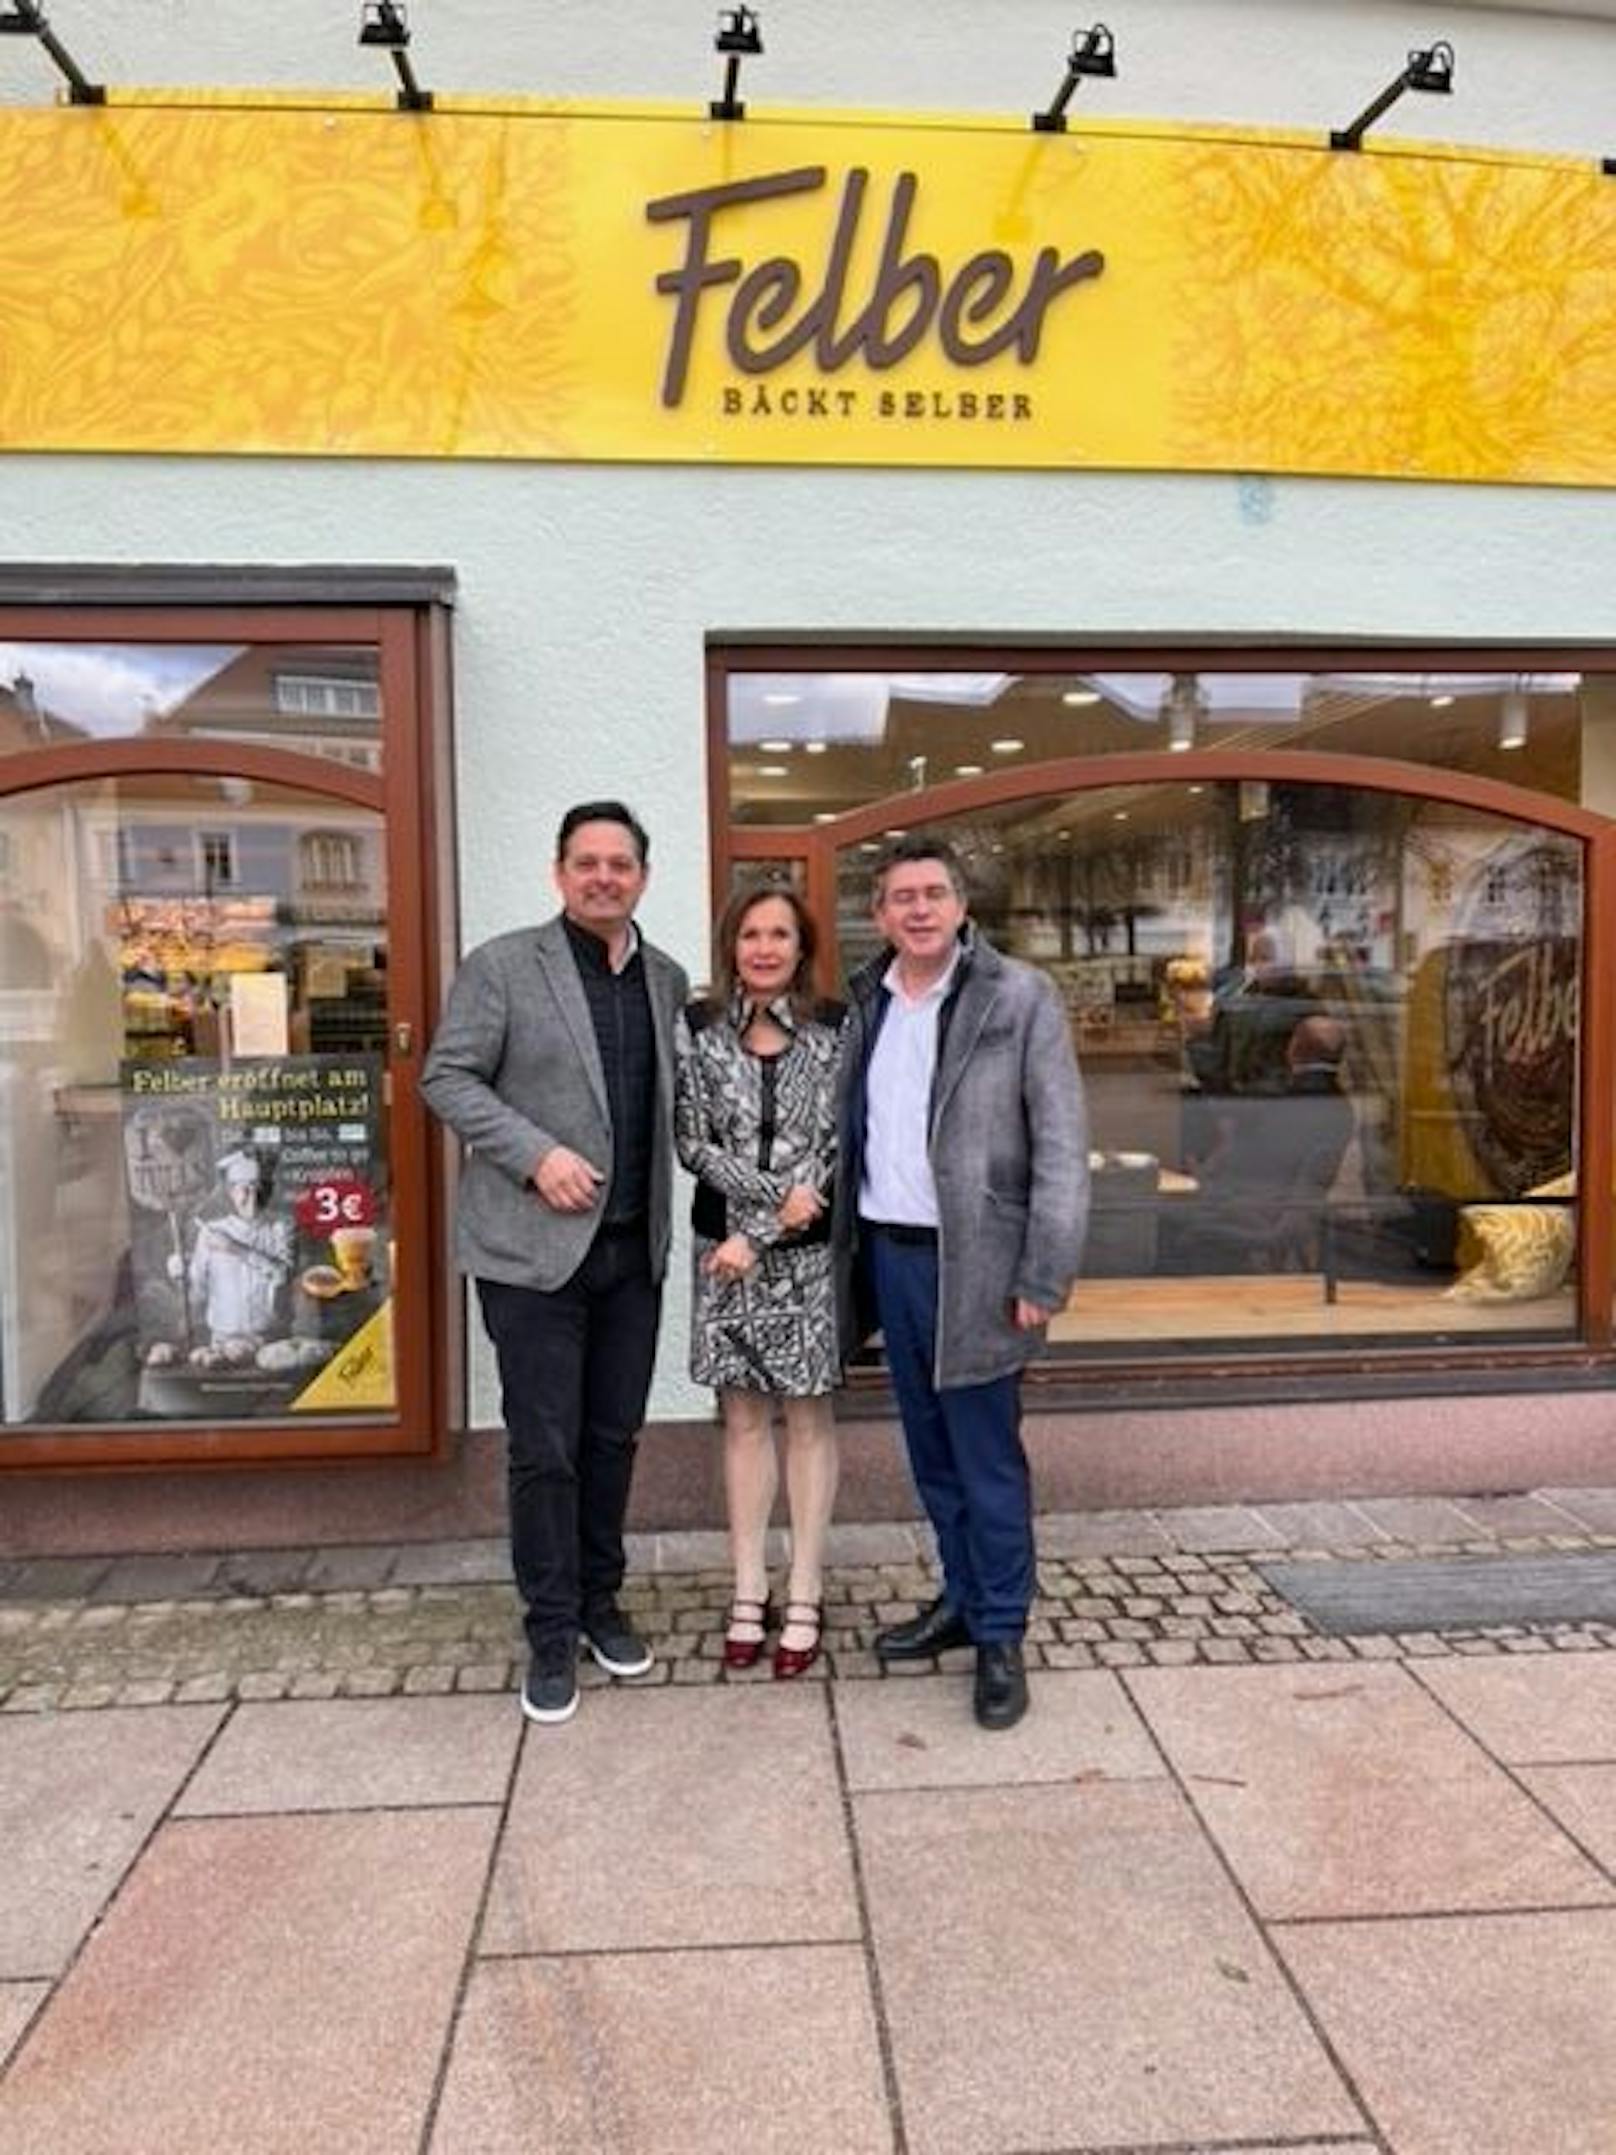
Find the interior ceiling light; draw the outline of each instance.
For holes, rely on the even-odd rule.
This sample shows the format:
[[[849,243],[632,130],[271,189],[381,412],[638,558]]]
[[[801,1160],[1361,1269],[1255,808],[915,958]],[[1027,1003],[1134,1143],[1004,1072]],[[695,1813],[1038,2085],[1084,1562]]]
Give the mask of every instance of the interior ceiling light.
[[[826,753],[828,745],[824,740],[814,740],[805,743],[805,753],[809,755],[822,755]]]
[[[1066,110],[1082,78],[1086,76],[1111,78],[1116,76],[1114,39],[1106,25],[1097,24],[1087,30],[1075,32],[1071,49],[1067,59],[1065,76],[1050,106],[1032,115],[1030,125],[1037,132],[1061,133],[1067,130]]]
[[[737,96],[742,58],[762,56],[764,49],[756,10],[744,5],[721,11],[713,48],[726,62],[722,96],[708,105],[709,116],[716,120],[739,121],[745,117],[746,106]]]
[[[788,739],[764,739],[758,745],[762,752],[771,755],[782,755],[790,753],[794,744]]]
[[[762,699],[765,704],[774,707],[789,707],[798,704],[802,699],[800,693],[793,691],[765,691]]]
[[[1438,42],[1427,48],[1410,52],[1406,67],[1382,93],[1344,129],[1330,131],[1330,148],[1348,151],[1360,151],[1366,131],[1407,91],[1434,94],[1451,94],[1455,51],[1450,43]]]
[[[788,766],[776,764],[764,764],[756,766],[755,775],[761,778],[775,779],[789,776]]]
[[[14,4],[0,11],[0,34],[35,37],[68,83],[70,103],[77,105],[103,105],[106,101],[105,86],[88,80],[50,28],[38,0],[14,0]]]
[[[1522,749],[1527,745],[1529,730],[1529,698],[1523,681],[1518,677],[1513,686],[1506,691],[1501,701],[1497,739],[1500,750],[1511,751]]]
[[[837,811],[822,811],[815,813],[813,820],[817,824],[824,824],[837,820]]]
[[[965,763],[954,766],[954,774],[958,777],[966,778],[978,776],[983,774],[984,767],[979,764],[971,763]]]
[[[420,112],[429,111],[433,103],[432,93],[420,87],[408,57],[410,38],[406,12],[401,0],[365,0],[357,43],[362,47],[372,47],[388,52],[401,85],[396,98],[396,109]]]
[[[1025,745],[1021,739],[1009,737],[992,741],[990,746],[993,753],[1001,755],[1009,755],[1021,752]]]
[[[1077,688],[1063,692],[1061,700],[1064,705],[1075,707],[1083,707],[1098,704],[1102,699],[1099,691],[1091,688]]]
[[[1456,700],[1453,694],[1443,692],[1433,694],[1428,698],[1431,709],[1441,709],[1451,707]]]

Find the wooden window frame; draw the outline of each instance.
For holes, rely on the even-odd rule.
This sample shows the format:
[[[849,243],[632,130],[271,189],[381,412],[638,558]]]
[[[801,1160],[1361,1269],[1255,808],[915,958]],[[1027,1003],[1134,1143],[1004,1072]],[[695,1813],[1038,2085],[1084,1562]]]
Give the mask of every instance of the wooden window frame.
[[[98,1471],[436,1459],[446,1452],[463,1356],[458,1298],[445,1262],[445,1199],[442,1144],[416,1093],[420,1062],[454,954],[453,795],[449,740],[449,607],[454,579],[446,570],[135,571],[67,570],[0,574],[0,638],[53,643],[242,644],[261,648],[361,644],[376,652],[380,687],[382,764],[379,772],[293,750],[210,739],[121,738],[28,750],[0,759],[0,797],[122,776],[237,776],[349,804],[377,816],[383,832],[389,912],[387,991],[390,1173],[397,1216],[420,1222],[421,1249],[393,1283],[396,1413],[368,1425],[360,1421],[10,1425],[0,1431],[0,1470]],[[392,928],[397,893],[417,892],[402,936]]]
[[[1188,760],[1166,750],[1058,760],[949,781],[865,804],[824,825],[734,823],[729,782],[728,682],[739,673],[991,671],[1030,676],[1104,672],[1338,672],[1376,665],[1413,676],[1448,672],[1616,674],[1616,646],[1491,644],[1163,642],[896,642],[876,637],[816,643],[715,632],[706,650],[708,791],[713,916],[716,920],[739,866],[796,865],[820,935],[821,987],[833,993],[837,980],[836,854],[849,843],[878,837],[898,818],[911,825],[1040,796],[1122,785],[1183,784]],[[1194,1384],[1243,1383],[1257,1396],[1291,1396],[1298,1382],[1389,1394],[1431,1389],[1445,1375],[1540,1384],[1615,1377],[1616,1205],[1577,1204],[1577,1339],[1515,1346],[1500,1340],[1232,1353],[1211,1345],[1205,1354],[1045,1358],[1028,1373],[1045,1404],[1083,1406],[1087,1400]],[[1305,750],[1205,751],[1193,755],[1194,777],[1211,782],[1261,779],[1350,786],[1446,802],[1570,837],[1582,846],[1584,884],[1578,1099],[1602,1109],[1579,1117],[1578,1189],[1616,1191],[1616,819],[1523,788],[1421,765]],[[882,1373],[854,1372],[852,1403],[886,1387]]]

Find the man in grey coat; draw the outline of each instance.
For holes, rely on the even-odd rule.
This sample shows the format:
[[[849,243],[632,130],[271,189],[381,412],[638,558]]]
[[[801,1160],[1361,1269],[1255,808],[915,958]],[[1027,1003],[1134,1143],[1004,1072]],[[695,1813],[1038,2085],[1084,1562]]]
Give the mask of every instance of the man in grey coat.
[[[684,971],[640,936],[632,917],[648,881],[647,833],[622,803],[602,800],[569,809],[559,828],[554,875],[563,910],[553,919],[485,942],[463,961],[421,1076],[424,1099],[467,1145],[457,1207],[459,1269],[473,1276],[500,1372],[506,1429],[512,1558],[531,1656],[521,1707],[535,1722],[564,1722],[576,1710],[579,1634],[598,1664],[617,1676],[643,1674],[653,1658],[617,1608],[625,1566],[623,1531],[636,1445],[652,1373],[670,1231],[674,1021],[689,992]]]
[[[948,842],[914,833],[892,843],[874,869],[874,916],[888,947],[852,979],[841,1134],[842,1192],[834,1215],[848,1281],[856,1271],[873,1298],[917,1488],[936,1534],[943,1592],[919,1617],[877,1635],[876,1653],[889,1661],[919,1659],[968,1642],[976,1646],[975,1716],[984,1728],[1010,1728],[1027,1709],[1022,1642],[1036,1583],[1030,1476],[1020,1433],[1020,1371],[1042,1346],[1049,1318],[1063,1306],[1079,1265],[1088,1205],[1087,1118],[1067,1018],[1052,984],[1032,967],[1000,955],[969,924],[962,866]]]

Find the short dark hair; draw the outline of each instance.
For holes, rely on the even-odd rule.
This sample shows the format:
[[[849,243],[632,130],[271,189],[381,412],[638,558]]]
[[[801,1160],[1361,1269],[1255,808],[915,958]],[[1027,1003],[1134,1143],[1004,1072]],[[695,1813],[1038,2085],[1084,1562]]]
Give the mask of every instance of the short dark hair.
[[[645,828],[622,801],[608,799],[580,803],[568,809],[561,820],[557,835],[555,856],[558,863],[564,859],[568,842],[576,830],[584,824],[598,821],[618,824],[628,831],[633,841],[640,865],[644,867],[648,863],[649,841]]]
[[[887,842],[872,865],[872,898],[878,903],[883,893],[887,876],[897,866],[908,863],[934,861],[944,867],[961,903],[968,905],[970,894],[962,860],[956,848],[945,837],[922,832],[908,832]]]
[[[795,1014],[800,1020],[811,1014],[814,1005],[813,968],[818,946],[817,928],[800,893],[792,883],[778,876],[751,879],[732,894],[724,909],[717,928],[717,978],[713,999],[721,1006],[727,1006],[737,986],[736,955],[740,930],[750,912],[760,903],[774,897],[784,902],[793,914],[799,938],[799,961],[787,991]]]

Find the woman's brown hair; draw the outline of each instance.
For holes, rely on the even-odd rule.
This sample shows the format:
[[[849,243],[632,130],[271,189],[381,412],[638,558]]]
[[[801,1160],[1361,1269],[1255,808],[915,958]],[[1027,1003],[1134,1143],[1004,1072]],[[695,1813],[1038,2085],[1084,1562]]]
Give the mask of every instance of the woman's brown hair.
[[[726,1010],[738,986],[736,956],[740,931],[748,914],[762,901],[775,898],[785,903],[793,915],[799,939],[799,958],[788,991],[792,1012],[799,1021],[812,1017],[816,1004],[813,969],[818,943],[816,926],[795,886],[784,880],[763,878],[746,883],[731,895],[717,927],[717,974],[712,1000]]]

